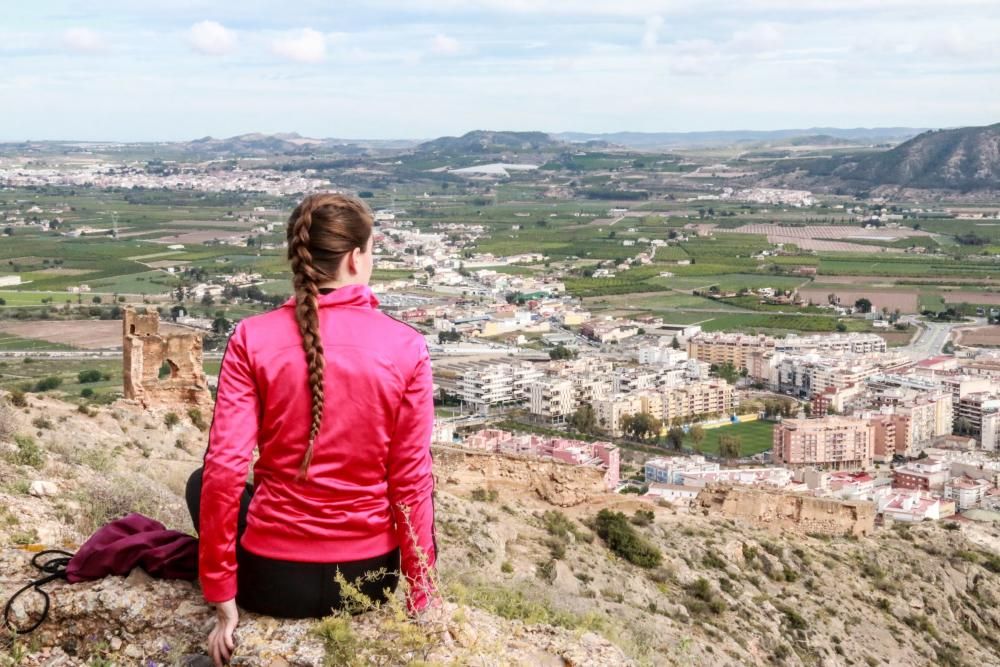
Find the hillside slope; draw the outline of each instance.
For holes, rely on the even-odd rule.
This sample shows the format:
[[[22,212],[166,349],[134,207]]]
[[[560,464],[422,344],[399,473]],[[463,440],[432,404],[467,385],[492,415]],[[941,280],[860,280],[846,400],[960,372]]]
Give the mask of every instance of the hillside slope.
[[[988,188],[1000,188],[1000,123],[984,127],[973,127],[925,132],[886,152],[869,155],[835,169],[834,175],[849,180],[859,180],[871,185],[895,185],[923,188],[945,188],[965,190]]]
[[[240,622],[238,655],[243,665],[400,664],[417,657],[438,664],[626,665],[1000,665],[1000,533],[976,525],[944,526],[935,524],[880,530],[874,536],[854,539],[768,530],[678,507],[653,506],[632,497],[585,493],[587,475],[575,487],[573,467],[539,475],[531,462],[503,459],[501,476],[493,468],[449,459],[439,453],[437,495],[440,578],[450,604],[430,633],[399,619],[391,608],[349,621],[287,622],[248,615]],[[79,411],[75,405],[29,394],[28,407],[0,411],[0,509],[0,598],[30,578],[31,545],[74,547],[99,524],[132,509],[182,530],[192,530],[180,495],[186,475],[200,464],[206,436],[185,416],[168,428],[164,411],[143,412],[126,404]],[[189,583],[152,581],[137,572],[127,579],[111,578],[91,584],[52,585],[52,619],[34,636],[18,640],[5,655],[22,656],[18,665],[85,664],[94,658],[125,664],[177,664],[200,651],[212,613]],[[640,568],[615,555],[595,532],[594,516],[603,508],[636,518],[632,529],[662,553],[659,565]],[[36,497],[28,492],[36,479],[54,483],[53,494]]]

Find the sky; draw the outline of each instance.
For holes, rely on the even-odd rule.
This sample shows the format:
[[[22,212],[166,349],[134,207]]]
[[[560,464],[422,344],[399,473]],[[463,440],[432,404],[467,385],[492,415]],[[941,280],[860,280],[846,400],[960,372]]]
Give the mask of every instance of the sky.
[[[637,132],[834,127],[949,127],[1000,123],[1000,0],[368,0],[356,3],[314,0],[142,0],[35,0],[6,3],[0,23],[0,141],[59,139],[135,141],[180,140],[255,132],[296,132],[311,137],[424,139],[481,129],[601,132]]]

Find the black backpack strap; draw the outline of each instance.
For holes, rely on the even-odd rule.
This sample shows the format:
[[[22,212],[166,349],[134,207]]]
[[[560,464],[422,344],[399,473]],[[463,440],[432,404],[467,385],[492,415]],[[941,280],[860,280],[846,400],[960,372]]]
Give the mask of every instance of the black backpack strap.
[[[50,605],[49,594],[40,587],[45,584],[58,579],[65,579],[67,575],[67,567],[74,554],[60,550],[54,549],[42,551],[34,555],[31,561],[32,565],[48,575],[37,580],[31,582],[14,593],[5,605],[3,614],[5,627],[15,634],[27,634],[32,632],[40,626],[47,618]],[[42,595],[44,602],[40,618],[27,628],[17,628],[11,618],[14,601],[21,595],[31,589],[33,589],[38,593]],[[41,557],[55,554],[59,556],[40,563]]]

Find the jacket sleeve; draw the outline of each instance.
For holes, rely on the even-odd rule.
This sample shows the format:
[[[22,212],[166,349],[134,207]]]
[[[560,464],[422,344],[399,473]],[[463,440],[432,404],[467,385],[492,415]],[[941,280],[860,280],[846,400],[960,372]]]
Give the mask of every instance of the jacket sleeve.
[[[407,602],[409,611],[416,612],[424,608],[435,594],[433,572],[436,561],[436,542],[434,532],[433,479],[430,446],[434,421],[433,390],[431,364],[426,345],[423,345],[416,368],[404,392],[389,450],[388,465],[388,493],[395,520],[397,536],[401,553],[401,569],[411,589]]]
[[[247,351],[245,330],[241,322],[230,337],[220,370],[216,402],[204,464],[200,505],[199,548],[199,577],[206,602],[217,603],[234,599],[237,590],[236,563],[237,526],[240,498],[244,490],[253,450],[256,445],[260,411],[257,389]]]

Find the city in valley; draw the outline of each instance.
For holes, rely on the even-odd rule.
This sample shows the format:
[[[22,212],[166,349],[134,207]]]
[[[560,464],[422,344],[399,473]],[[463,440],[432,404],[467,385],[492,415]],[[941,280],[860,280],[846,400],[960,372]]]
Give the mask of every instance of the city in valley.
[[[5,434],[2,503],[25,513],[38,498],[56,497],[57,516],[101,516],[64,468],[86,460],[84,479],[100,480],[117,466],[95,447],[80,455],[61,450],[69,429],[97,443],[108,437],[136,469],[200,461],[223,351],[237,322],[282,304],[292,292],[285,243],[285,220],[304,195],[325,190],[355,194],[375,212],[373,287],[383,311],[421,331],[432,358],[436,417],[433,444],[444,501],[439,529],[452,554],[497,577],[546,585],[573,604],[572,624],[547,606],[537,621],[598,630],[641,663],[684,650],[713,665],[712,644],[729,631],[695,629],[762,608],[770,628],[723,640],[730,661],[752,644],[758,664],[842,664],[843,655],[880,655],[872,664],[986,664],[996,649],[997,616],[976,603],[997,593],[980,583],[1000,571],[995,524],[1000,518],[1000,174],[982,146],[995,145],[1000,125],[928,132],[901,128],[858,135],[795,134],[720,140],[651,135],[635,146],[615,137],[481,131],[422,142],[330,141],[287,135],[256,135],[171,143],[22,142],[0,145],[0,389],[24,423]],[[922,636],[912,644],[853,625],[826,604],[844,577],[865,577],[850,603],[877,620],[861,624]],[[71,523],[20,522],[11,509],[8,539],[23,547],[61,539]],[[909,553],[962,568],[969,588],[903,565]],[[981,159],[963,172],[916,162],[928,145]],[[498,604],[465,579],[465,601],[504,616]],[[627,544],[600,522],[621,520]],[[494,541],[522,530],[537,530],[537,537]],[[585,627],[585,611],[613,619]],[[31,453],[51,446],[48,469]]]

